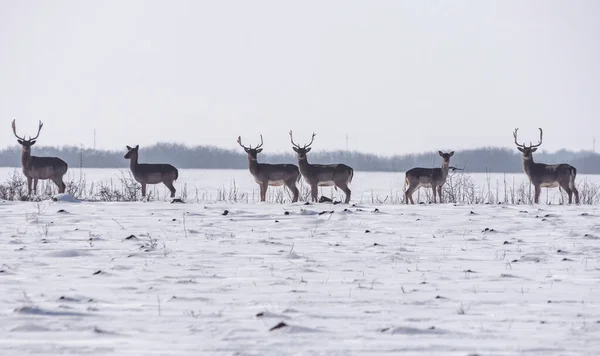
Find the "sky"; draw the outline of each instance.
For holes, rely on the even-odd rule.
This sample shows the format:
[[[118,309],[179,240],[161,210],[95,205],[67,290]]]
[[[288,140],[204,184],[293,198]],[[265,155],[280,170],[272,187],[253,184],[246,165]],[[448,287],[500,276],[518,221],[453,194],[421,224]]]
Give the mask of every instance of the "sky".
[[[18,135],[35,135],[38,119],[44,122],[38,145],[84,145],[104,149],[124,149],[126,145],[150,145],[159,141],[240,149],[235,140],[240,134],[244,143],[256,145],[263,134],[265,152],[291,152],[288,131],[293,130],[297,143],[306,144],[315,131],[314,150],[347,149],[387,155],[437,150],[458,150],[487,146],[514,147],[512,131],[519,126],[519,141],[537,141],[539,127],[544,128],[543,150],[591,150],[596,135],[600,152],[600,1],[522,0],[386,1],[253,1],[53,0],[0,1],[0,123],[0,147],[17,144],[9,125],[16,118]]]

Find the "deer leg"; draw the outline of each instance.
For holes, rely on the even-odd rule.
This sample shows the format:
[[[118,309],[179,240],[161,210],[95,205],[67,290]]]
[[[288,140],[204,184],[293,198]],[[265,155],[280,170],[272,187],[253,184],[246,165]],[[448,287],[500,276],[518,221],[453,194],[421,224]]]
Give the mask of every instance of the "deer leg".
[[[146,195],[146,183],[141,183],[142,197],[143,199]]]
[[[568,196],[568,204],[571,204],[572,202],[572,197],[573,193],[569,186],[562,186],[559,188],[562,188]]]
[[[578,191],[574,185],[572,188],[571,188],[575,196],[575,202],[578,206],[580,204],[580,200]]]
[[[541,187],[539,185],[535,185],[534,188],[535,192],[533,193],[535,194],[534,198],[534,202],[535,204],[539,204],[539,197],[541,193]]]
[[[414,205],[415,204],[413,199],[412,196],[413,192],[417,189],[413,186],[411,185],[410,184],[405,193],[406,200],[406,204],[409,204],[409,202]]]
[[[313,185],[311,185],[311,195],[313,203],[318,201],[318,186],[316,183]]]
[[[341,184],[336,187],[338,187],[344,192],[346,196],[345,201],[344,203],[347,204],[349,203],[351,195],[351,191],[348,187],[347,184]]]
[[[66,184],[63,182],[62,177],[59,181],[60,185],[59,186],[59,193],[65,193],[66,188]]]
[[[266,183],[260,184],[260,196],[261,202],[267,201],[266,200],[266,194],[268,187],[268,182]]]
[[[38,182],[38,178],[33,178],[33,190],[35,195],[37,195],[37,188]]]
[[[442,196],[442,186],[438,186],[437,188],[439,200],[440,203],[443,203]]]
[[[172,181],[166,181],[162,183],[170,190],[170,197],[173,198],[175,197],[176,190],[174,186]]]
[[[436,186],[434,185],[432,185],[433,195],[433,202],[435,205],[436,201]]]
[[[29,197],[31,195],[32,187],[32,183],[33,179],[29,177],[27,177],[28,194]]]
[[[286,182],[286,185],[288,188],[293,194],[292,203],[294,203],[298,201],[299,193],[299,191],[297,187],[296,188],[295,180],[291,180]]]

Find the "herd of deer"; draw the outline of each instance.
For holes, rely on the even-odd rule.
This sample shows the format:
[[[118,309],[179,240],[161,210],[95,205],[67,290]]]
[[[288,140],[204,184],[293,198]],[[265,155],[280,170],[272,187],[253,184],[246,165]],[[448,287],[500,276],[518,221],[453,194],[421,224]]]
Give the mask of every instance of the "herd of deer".
[[[347,185],[352,182],[354,169],[344,164],[310,164],[306,158],[316,135],[314,132],[311,141],[303,146],[296,144],[290,131],[290,139],[298,159],[298,166],[291,164],[278,164],[258,163],[258,154],[262,151],[263,139],[261,134],[261,143],[254,148],[242,144],[240,135],[236,141],[244,149],[248,156],[249,170],[255,181],[260,187],[260,200],[265,201],[268,186],[286,186],[293,194],[293,203],[298,201],[299,191],[296,185],[302,176],[311,188],[311,198],[314,202],[318,201],[318,186],[334,186],[345,193],[345,204],[350,201],[351,191]],[[579,194],[575,185],[576,169],[567,163],[551,165],[534,162],[532,155],[542,143],[543,132],[540,127],[540,139],[538,144],[529,146],[517,142],[517,128],[513,133],[516,146],[523,155],[523,168],[535,189],[534,203],[538,203],[542,187],[551,188],[560,187],[568,194],[568,203],[572,204],[572,196],[575,195],[575,202],[579,205]],[[28,182],[28,195],[31,195],[32,183],[34,194],[37,194],[37,184],[39,179],[50,179],[57,185],[60,193],[64,193],[66,188],[63,178],[68,168],[67,163],[57,157],[39,157],[31,155],[31,148],[35,143],[44,124],[40,121],[36,136],[28,139],[18,136],[16,132],[15,120],[12,120],[12,130],[22,148],[21,160],[23,172]],[[172,198],[175,194],[173,183],[178,177],[178,170],[170,164],[144,164],[138,163],[139,144],[134,147],[126,146],[128,151],[124,157],[130,160],[130,168],[136,181],[142,185],[142,197],[146,197],[146,185],[162,183],[170,190]],[[433,189],[433,202],[436,203],[436,192],[442,204],[442,187],[445,183],[450,168],[449,163],[454,152],[445,153],[438,151],[442,159],[442,168],[413,168],[407,171],[405,178],[407,188],[405,192],[406,203],[414,204],[412,194],[420,187],[428,187]]]

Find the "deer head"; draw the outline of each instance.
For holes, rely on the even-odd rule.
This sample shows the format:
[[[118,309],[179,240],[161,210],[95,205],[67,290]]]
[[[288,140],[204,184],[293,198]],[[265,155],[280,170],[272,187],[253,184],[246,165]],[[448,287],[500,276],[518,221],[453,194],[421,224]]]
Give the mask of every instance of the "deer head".
[[[454,151],[452,151],[449,153],[443,153],[442,151],[438,151],[438,154],[442,157],[444,165],[445,164],[449,164],[450,158],[454,153]]]
[[[532,159],[532,153],[536,151],[538,147],[542,144],[542,140],[543,132],[542,128],[539,128],[540,134],[540,139],[538,144],[534,145],[530,142],[530,144],[528,147],[525,143],[521,144],[520,145],[517,141],[517,134],[518,128],[516,128],[513,133],[514,139],[518,150],[523,153],[523,159],[526,160]]]
[[[253,149],[251,146],[247,146],[249,147],[243,145],[241,140],[241,136],[238,136],[237,142],[245,151],[248,155],[248,158],[252,160],[256,161],[258,153],[262,152],[263,140],[262,134],[260,135],[261,141],[261,143],[254,148]]]
[[[137,145],[133,148],[129,146],[126,146],[126,147],[128,151],[124,157],[126,159],[130,159],[134,154],[137,155],[139,149],[139,145]]]
[[[23,152],[30,153],[31,149],[31,146],[35,144],[38,137],[43,126],[43,122],[39,121],[39,125],[37,135],[33,138],[25,139],[25,137],[21,137],[17,135],[16,130],[16,126],[15,121],[13,118],[12,125],[12,129],[15,136],[18,140],[17,141],[22,147]]]
[[[293,139],[292,131],[290,129],[289,133],[292,145],[294,146],[293,149],[297,154],[298,155],[298,159],[302,160],[306,159],[307,155],[306,155],[311,149],[310,145],[311,146],[313,142],[316,135],[316,133],[313,133],[312,136],[310,143],[307,144],[302,147],[294,142]]]

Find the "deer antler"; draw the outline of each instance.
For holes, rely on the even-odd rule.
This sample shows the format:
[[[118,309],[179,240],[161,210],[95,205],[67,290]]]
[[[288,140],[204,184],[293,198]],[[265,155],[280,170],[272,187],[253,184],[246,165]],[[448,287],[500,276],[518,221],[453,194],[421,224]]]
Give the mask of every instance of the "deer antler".
[[[542,128],[539,128],[540,132],[540,138],[539,143],[535,145],[531,145],[531,144],[530,142],[530,147],[538,147],[542,144],[542,140],[543,132]]]
[[[310,146],[313,142],[316,135],[317,134],[313,132],[313,134],[310,143],[303,146],[304,147],[300,147],[300,145],[296,144],[293,140],[292,132],[290,129],[289,135],[290,133],[291,142],[294,146],[298,148],[302,148],[304,149]]]
[[[540,133],[540,139],[538,144],[534,145],[530,142],[529,148],[539,147],[542,143],[543,130],[540,128],[539,127]],[[515,144],[519,147],[526,148],[528,147],[524,144],[519,144],[517,141],[517,134],[518,128],[516,128],[513,133],[514,138],[515,140]]]
[[[263,138],[261,133],[260,138],[261,138],[261,142],[258,146],[257,145],[255,149],[258,149],[262,147],[263,145]]]
[[[312,145],[313,142],[316,135],[317,134],[313,132],[312,137],[310,143],[304,146],[304,148],[306,148]]]
[[[517,134],[518,128],[516,128],[513,133],[514,139],[515,144],[519,147],[525,148],[526,147],[525,144],[519,144],[517,141]]]
[[[21,140],[25,140],[25,138],[18,136],[16,132],[16,128],[15,119],[13,119],[12,124],[12,129],[14,134],[17,138]]]
[[[43,124],[40,119],[39,124],[38,131],[36,136],[32,138],[30,137],[29,141],[37,139],[39,136],[41,130],[43,126]]]
[[[237,142],[242,148],[246,149],[250,149],[251,147],[252,146],[248,147],[244,146],[241,141],[241,136],[238,136]]]
[[[293,139],[292,130],[290,130],[289,133],[292,145],[293,145],[298,148],[301,148],[300,145],[299,145],[295,143],[294,143]]]

